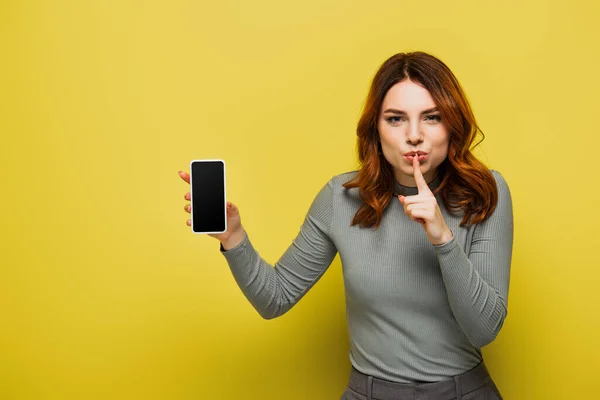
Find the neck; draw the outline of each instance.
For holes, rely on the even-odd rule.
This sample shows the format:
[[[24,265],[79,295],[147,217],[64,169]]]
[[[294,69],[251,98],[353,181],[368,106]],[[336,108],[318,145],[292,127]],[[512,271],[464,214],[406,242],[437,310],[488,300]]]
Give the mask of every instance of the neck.
[[[418,189],[416,186],[416,182],[413,181],[410,186],[400,184],[397,180],[394,180],[394,196],[402,195],[407,196],[414,195],[418,194]],[[441,180],[437,173],[431,178],[426,180],[430,189],[430,190],[434,191],[440,184]]]

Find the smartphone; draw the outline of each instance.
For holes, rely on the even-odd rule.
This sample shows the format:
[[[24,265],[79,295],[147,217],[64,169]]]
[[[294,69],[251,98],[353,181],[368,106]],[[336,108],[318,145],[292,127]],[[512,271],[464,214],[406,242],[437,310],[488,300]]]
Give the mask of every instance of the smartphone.
[[[226,197],[225,161],[216,159],[214,160],[192,160],[190,164],[191,220],[191,228],[194,233],[201,234],[209,234],[222,233],[227,230]]]

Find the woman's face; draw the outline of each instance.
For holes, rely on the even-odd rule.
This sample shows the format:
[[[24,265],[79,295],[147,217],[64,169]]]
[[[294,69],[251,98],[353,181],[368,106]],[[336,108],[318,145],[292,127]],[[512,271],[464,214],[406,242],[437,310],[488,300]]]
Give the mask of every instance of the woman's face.
[[[404,186],[417,186],[414,179],[413,156],[417,154],[425,181],[430,182],[435,177],[437,169],[447,156],[449,140],[449,134],[444,124],[441,120],[440,112],[435,109],[436,105],[428,90],[407,79],[391,87],[386,94],[382,104],[381,111],[378,122],[378,128],[383,154],[386,159],[394,168],[394,175],[397,182]]]

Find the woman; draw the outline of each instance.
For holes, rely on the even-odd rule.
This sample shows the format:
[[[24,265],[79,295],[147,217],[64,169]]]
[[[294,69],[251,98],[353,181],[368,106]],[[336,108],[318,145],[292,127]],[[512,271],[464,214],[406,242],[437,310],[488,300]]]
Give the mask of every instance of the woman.
[[[314,200],[296,238],[273,268],[256,253],[241,223],[239,210],[228,202],[228,232],[214,236],[221,242],[221,249],[240,288],[262,317],[269,319],[282,315],[297,303],[325,272],[338,252],[342,261],[352,369],[342,399],[502,399],[486,368],[480,349],[495,339],[506,317],[513,235],[512,201],[507,183],[498,172],[487,169],[470,151],[479,129],[466,98],[456,78],[442,61],[424,52],[399,53],[386,60],[374,77],[357,131],[360,169],[334,176],[325,184]],[[180,176],[189,183],[189,175],[180,171]]]

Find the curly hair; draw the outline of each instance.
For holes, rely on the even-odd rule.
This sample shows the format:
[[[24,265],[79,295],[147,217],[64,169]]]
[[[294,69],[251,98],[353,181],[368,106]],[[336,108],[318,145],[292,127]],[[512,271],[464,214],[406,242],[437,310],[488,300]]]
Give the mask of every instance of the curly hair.
[[[498,199],[498,193],[495,180],[490,170],[472,154],[471,150],[486,138],[476,123],[474,115],[459,82],[447,66],[439,59],[423,51],[396,54],[385,61],[374,76],[357,129],[358,144],[358,155],[361,166],[356,176],[344,184],[345,188],[359,188],[359,193],[363,202],[353,218],[351,226],[358,224],[364,227],[379,227],[382,219],[383,211],[393,198],[394,182],[393,168],[382,154],[377,124],[383,101],[386,94],[392,86],[408,78],[427,89],[438,107],[449,134],[449,144],[447,157],[438,168],[438,175],[442,181],[433,194],[440,193],[445,207],[451,212],[456,213],[460,211],[465,213],[460,225],[475,224],[485,221],[495,209]],[[481,140],[474,144],[477,134],[481,133]]]

